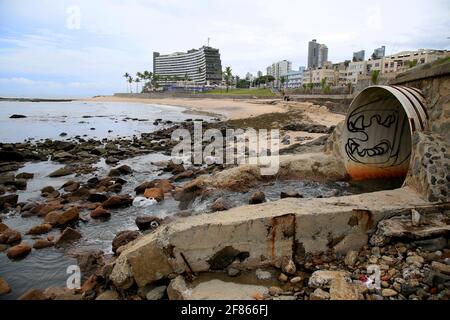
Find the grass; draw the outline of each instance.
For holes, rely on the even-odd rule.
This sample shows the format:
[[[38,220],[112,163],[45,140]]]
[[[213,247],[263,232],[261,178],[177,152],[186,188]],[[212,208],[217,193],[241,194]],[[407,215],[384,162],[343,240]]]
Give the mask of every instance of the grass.
[[[224,89],[218,89],[209,91],[204,94],[211,94],[218,95],[222,94],[227,95],[242,95],[257,96],[272,97],[276,96],[270,89],[264,88],[247,89],[241,88],[243,89],[229,89],[228,92]]]

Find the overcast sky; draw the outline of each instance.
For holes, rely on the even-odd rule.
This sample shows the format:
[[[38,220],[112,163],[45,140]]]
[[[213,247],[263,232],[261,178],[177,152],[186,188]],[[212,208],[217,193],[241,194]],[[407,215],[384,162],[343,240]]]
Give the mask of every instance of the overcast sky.
[[[52,0],[0,0],[0,96],[86,96],[124,91],[126,86],[122,76],[125,71],[134,74],[138,71],[152,70],[152,51],[158,51],[163,54],[204,46],[210,36],[210,45],[220,49],[223,67],[230,66],[235,74],[244,75],[248,72],[255,73],[275,61],[286,59],[293,61],[293,69],[306,65],[308,41],[314,38],[329,47],[329,60],[336,62],[351,59],[353,51],[366,50],[366,59],[375,48],[385,44],[387,54],[421,48],[450,49],[450,0],[373,1],[365,3],[359,0],[341,1],[245,0]]]

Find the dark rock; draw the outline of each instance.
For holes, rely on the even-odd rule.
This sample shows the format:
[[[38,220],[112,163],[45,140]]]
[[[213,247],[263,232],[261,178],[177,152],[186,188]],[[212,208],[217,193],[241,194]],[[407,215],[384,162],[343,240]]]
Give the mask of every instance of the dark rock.
[[[224,211],[229,209],[230,207],[228,203],[221,197],[217,199],[216,199],[212,205],[211,204],[211,209],[213,212],[220,211]]]
[[[52,186],[48,186],[41,189],[41,194],[49,194],[55,191],[54,187]]]
[[[139,230],[143,231],[151,229],[155,229],[161,224],[162,220],[160,218],[152,216],[138,216],[135,220],[135,222]]]
[[[286,198],[303,198],[303,195],[299,194],[298,192],[292,191],[284,191],[280,193],[280,197],[281,199]]]
[[[185,171],[185,169],[183,165],[181,164],[176,164],[171,160],[170,160],[167,165],[163,170],[169,172],[173,173],[174,174],[178,174]]]
[[[10,119],[14,119],[27,118],[27,116],[19,114],[14,114],[9,117]]]
[[[13,173],[10,172],[6,173],[0,174],[0,184],[7,185],[14,185],[15,183],[15,177]]]
[[[14,178],[19,179],[26,179],[26,180],[34,178],[34,173],[29,173],[23,172],[21,173],[20,173]]]
[[[16,194],[7,194],[9,195],[0,196],[0,209],[3,209],[11,206],[15,206],[17,204],[18,200],[18,195]]]
[[[111,156],[110,156],[106,158],[105,162],[108,164],[114,164],[119,162],[119,159],[115,158]]]
[[[216,253],[208,262],[211,270],[222,270],[229,266],[235,259],[240,253],[239,251],[230,246],[227,246],[221,250]]]
[[[80,185],[80,183],[79,182],[70,180],[71,181],[66,182],[62,187],[66,192],[73,192],[79,189]]]
[[[33,248],[38,250],[41,249],[49,247],[54,246],[54,242],[47,239],[38,239],[34,242],[33,247]]]
[[[81,238],[82,237],[80,233],[77,231],[69,227],[67,227],[62,233],[61,235],[56,241],[55,245],[58,246],[62,246],[69,243],[77,240]]]
[[[258,204],[262,203],[266,201],[265,194],[261,191],[255,191],[251,196],[249,200],[249,204]]]
[[[111,213],[103,208],[102,206],[99,206],[90,213],[91,218],[95,219],[104,218],[109,218],[111,215]]]
[[[122,231],[118,233],[115,237],[112,242],[112,250],[115,254],[116,253],[118,248],[134,240],[139,237],[140,234],[139,231],[132,231],[126,230],[128,231]]]
[[[24,241],[23,243],[16,245],[7,250],[7,255],[9,259],[16,260],[21,259],[25,257],[32,251],[32,247],[27,244]]]
[[[414,242],[415,245],[425,251],[436,251],[444,249],[447,245],[447,239],[443,237],[438,237],[440,238],[429,239],[417,241]]]
[[[73,255],[76,257],[78,266],[79,266],[84,278],[88,278],[96,274],[99,274],[101,268],[105,265],[105,261],[103,252],[99,250],[87,250],[85,251],[75,252]]]
[[[9,229],[7,229],[0,233],[0,244],[6,244],[10,245],[18,243],[21,241],[21,236],[20,232],[7,228]]]
[[[142,194],[144,193],[146,189],[155,187],[155,183],[152,181],[148,182],[144,182],[142,183],[134,189],[137,195]]]
[[[127,195],[114,195],[109,198],[109,199],[102,203],[102,207],[106,209],[117,208],[131,206],[132,204],[133,199]]]
[[[193,177],[194,176],[194,172],[191,170],[187,170],[185,171],[180,173],[176,175],[172,178],[175,181],[177,181]]]
[[[63,212],[65,213],[60,214],[58,218],[58,225],[61,226],[65,226],[78,220],[79,218],[79,211],[77,207],[73,207]]]
[[[99,202],[103,202],[107,200],[108,200],[108,196],[104,194],[96,193],[91,193],[88,198],[87,201],[95,203]]]
[[[47,296],[44,294],[42,290],[36,289],[30,289],[18,298],[18,300],[49,300]]]
[[[119,193],[122,189],[122,185],[118,183],[116,183],[112,185],[107,187],[107,191],[110,192]]]
[[[45,224],[38,225],[34,227],[33,227],[25,234],[32,235],[38,235],[47,233],[52,229],[52,225],[48,223],[43,223]]]

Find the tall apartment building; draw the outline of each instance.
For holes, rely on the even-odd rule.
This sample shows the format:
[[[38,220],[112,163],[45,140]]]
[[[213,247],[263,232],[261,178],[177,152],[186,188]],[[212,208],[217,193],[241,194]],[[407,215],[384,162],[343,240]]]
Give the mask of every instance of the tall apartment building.
[[[285,79],[284,87],[287,88],[298,88],[302,87],[303,81],[303,75],[305,71],[305,67],[299,67],[299,69],[298,70],[294,70],[282,75]]]
[[[356,61],[364,61],[365,59],[365,50],[360,50],[362,51],[354,52],[353,55],[353,59],[351,60]]]
[[[308,69],[322,67],[325,62],[328,61],[328,47],[324,44],[317,43],[317,41],[318,40],[314,39],[308,43],[308,66],[307,64]]]
[[[385,46],[381,46],[380,48],[376,48],[373,53],[372,55],[372,59],[374,60],[383,58],[385,55]]]
[[[292,68],[292,62],[287,60],[283,60],[272,64],[271,66],[267,67],[267,75],[272,75],[275,79],[275,85],[279,87],[279,81],[281,76],[291,72]]]
[[[193,49],[186,52],[178,52],[166,55],[161,55],[157,52],[153,52],[153,73],[158,75],[163,78],[182,79],[188,79],[200,85],[219,84],[222,82],[222,68],[219,50],[208,46],[204,46],[199,49]]]

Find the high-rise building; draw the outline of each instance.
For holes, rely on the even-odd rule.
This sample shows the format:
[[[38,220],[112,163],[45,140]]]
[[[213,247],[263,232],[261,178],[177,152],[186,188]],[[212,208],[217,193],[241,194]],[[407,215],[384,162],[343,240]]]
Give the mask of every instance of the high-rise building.
[[[272,64],[271,66],[267,67],[267,75],[272,75],[275,79],[275,85],[277,86],[279,83],[280,77],[288,73],[292,70],[292,62],[287,60],[283,60]]]
[[[308,43],[308,69],[312,69],[320,67],[322,67],[325,62],[328,61],[328,47],[324,44],[322,44],[318,43],[316,39],[314,39]]]
[[[365,59],[365,50],[360,50],[362,51],[354,52],[353,55],[353,59],[351,59],[355,62],[360,61],[364,61]]]
[[[263,72],[262,71],[258,71],[257,74],[257,76],[258,78],[263,76]]]
[[[161,55],[157,52],[153,52],[153,73],[158,75],[162,78],[181,79],[194,81],[195,83],[200,85],[215,84],[220,84],[222,80],[222,68],[219,50],[208,46],[204,46],[199,49],[193,49],[186,52],[178,52],[166,55]]]
[[[377,48],[375,49],[372,55],[372,59],[374,60],[383,58],[385,55],[385,46],[381,46],[383,47]]]

